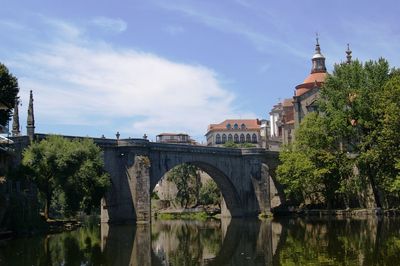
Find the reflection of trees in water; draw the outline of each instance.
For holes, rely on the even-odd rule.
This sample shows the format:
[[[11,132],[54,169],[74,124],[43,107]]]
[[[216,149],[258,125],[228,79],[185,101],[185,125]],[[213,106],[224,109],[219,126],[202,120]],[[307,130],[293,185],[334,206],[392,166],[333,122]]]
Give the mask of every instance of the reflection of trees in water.
[[[95,265],[105,261],[105,257],[102,257],[100,245],[100,237],[98,227],[85,227],[76,231],[50,236],[48,243],[49,248],[48,251],[51,257],[51,262],[55,265],[80,265],[84,264],[91,265]]]
[[[222,241],[222,232],[220,228],[220,222],[218,221],[199,222],[195,221],[158,221],[153,224],[152,233],[153,244],[152,244],[154,252],[166,265],[203,265],[206,261],[215,257],[221,247]]]
[[[319,220],[306,220],[298,219],[294,220],[284,221],[285,238],[282,243],[278,252],[276,261],[283,265],[302,265],[312,263],[331,265],[371,265],[397,265],[400,258],[400,233],[398,229],[399,220],[387,219],[380,221],[377,219]]]
[[[10,241],[5,248],[0,248],[0,265],[87,265],[97,265],[106,263],[106,258],[102,255],[100,247],[100,239],[99,228],[97,227],[85,227],[75,231],[51,235],[18,239]]]
[[[152,223],[152,233],[149,226],[137,227],[131,225],[110,227],[102,233],[103,250],[100,249],[100,236],[98,227],[85,227],[74,231],[54,235],[15,239],[0,247],[0,265],[145,265],[272,265],[377,265],[399,265],[400,257],[400,219],[384,219],[380,220],[374,219],[358,220],[292,219],[276,221],[232,220],[223,236],[223,222],[165,221]]]

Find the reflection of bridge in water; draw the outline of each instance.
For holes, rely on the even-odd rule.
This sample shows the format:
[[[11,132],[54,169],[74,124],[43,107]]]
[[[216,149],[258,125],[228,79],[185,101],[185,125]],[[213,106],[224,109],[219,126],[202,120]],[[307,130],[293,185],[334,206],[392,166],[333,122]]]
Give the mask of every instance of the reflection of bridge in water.
[[[281,224],[270,220],[262,221],[254,219],[249,220],[235,219],[223,219],[209,222],[181,221],[156,221],[151,224],[139,224],[135,226],[102,224],[101,231],[102,250],[111,261],[107,262],[112,265],[135,265],[139,266],[156,265],[192,265],[272,265],[274,255],[279,245],[280,241],[282,228]]]

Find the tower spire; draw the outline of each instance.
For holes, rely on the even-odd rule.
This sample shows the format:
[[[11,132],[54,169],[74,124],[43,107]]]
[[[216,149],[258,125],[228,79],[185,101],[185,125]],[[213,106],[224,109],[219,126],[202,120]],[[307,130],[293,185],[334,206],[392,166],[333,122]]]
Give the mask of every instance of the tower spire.
[[[31,89],[30,92],[30,96],[28,109],[27,126],[27,134],[29,138],[32,141],[34,139],[35,129],[34,112],[33,105],[33,94]]]
[[[347,44],[347,48],[346,53],[347,55],[346,56],[347,60],[346,63],[349,64],[351,63],[352,55],[351,56],[352,52],[349,47],[349,44]]]
[[[18,110],[19,102],[19,97],[17,97],[15,101],[15,103],[13,115],[12,131],[12,135],[13,137],[18,136],[20,135],[20,131],[19,116],[19,108]]]
[[[319,35],[320,34],[316,33],[316,41],[315,52],[312,58],[312,68],[311,73],[323,73],[327,71],[326,69],[325,62],[325,57],[322,55],[320,46],[319,41]]]

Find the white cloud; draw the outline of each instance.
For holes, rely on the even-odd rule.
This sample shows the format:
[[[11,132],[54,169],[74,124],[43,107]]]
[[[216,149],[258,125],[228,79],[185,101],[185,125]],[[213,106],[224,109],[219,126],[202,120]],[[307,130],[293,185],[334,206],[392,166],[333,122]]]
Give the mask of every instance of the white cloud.
[[[91,21],[92,23],[93,24],[107,31],[115,32],[119,33],[125,31],[127,28],[127,23],[121,19],[115,19],[104,17],[96,17]]]
[[[251,113],[238,114],[233,105],[234,95],[220,85],[216,72],[203,66],[173,62],[157,55],[124,48],[116,48],[102,42],[79,38],[71,39],[72,25],[61,22],[56,25],[64,25],[61,32],[68,28],[66,40],[45,41],[37,45],[38,49],[25,51],[13,60],[14,66],[25,74],[19,78],[22,94],[27,94],[24,90],[34,88],[35,100],[35,110],[38,121],[46,121],[46,124],[62,125],[97,125],[100,131],[95,134],[100,135],[104,132],[102,128],[110,127],[131,136],[141,136],[144,132],[153,136],[164,131],[186,132],[198,138],[204,134],[209,124],[221,121],[226,118],[243,116],[254,117]]]

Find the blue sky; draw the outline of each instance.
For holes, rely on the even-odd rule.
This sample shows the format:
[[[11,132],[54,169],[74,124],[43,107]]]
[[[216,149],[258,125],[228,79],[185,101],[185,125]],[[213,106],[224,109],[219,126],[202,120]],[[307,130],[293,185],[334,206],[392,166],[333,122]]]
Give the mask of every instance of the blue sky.
[[[216,123],[228,118],[267,118],[271,107],[281,99],[291,97],[296,86],[304,80],[310,71],[316,32],[320,34],[320,43],[329,70],[337,63],[345,60],[346,43],[350,43],[354,58],[364,61],[381,57],[387,58],[392,66],[400,67],[400,25],[399,21],[400,3],[394,0],[372,1],[316,1],[312,0],[296,1],[205,0],[201,1],[121,1],[81,1],[39,1],[0,0],[0,61],[8,66],[11,72],[19,78],[21,102],[21,124],[25,126],[29,90],[33,89],[35,98],[36,132],[72,135],[114,137],[118,130],[123,137],[141,137],[145,132],[153,141],[160,132],[186,132],[201,142],[209,124]]]

